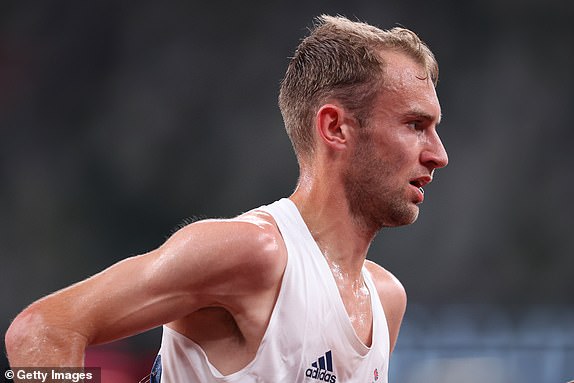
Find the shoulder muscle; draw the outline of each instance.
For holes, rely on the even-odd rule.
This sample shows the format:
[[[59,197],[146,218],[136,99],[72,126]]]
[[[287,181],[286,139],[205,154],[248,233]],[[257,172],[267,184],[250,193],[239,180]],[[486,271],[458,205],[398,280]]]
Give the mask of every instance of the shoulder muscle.
[[[250,212],[236,218],[227,220],[209,220],[193,223],[179,230],[157,251],[158,255],[150,272],[154,272],[153,268],[174,270],[172,283],[184,287],[198,300],[197,304],[204,305],[218,304],[217,300],[250,293],[258,289],[266,288],[280,279],[285,266],[286,254],[282,240],[271,218],[263,213]]]
[[[372,261],[366,261],[365,266],[372,276],[379,296],[384,309],[386,318],[388,323],[390,340],[390,351],[392,351],[396,342],[402,321],[406,309],[407,297],[406,292],[403,286],[395,276],[387,270]]]

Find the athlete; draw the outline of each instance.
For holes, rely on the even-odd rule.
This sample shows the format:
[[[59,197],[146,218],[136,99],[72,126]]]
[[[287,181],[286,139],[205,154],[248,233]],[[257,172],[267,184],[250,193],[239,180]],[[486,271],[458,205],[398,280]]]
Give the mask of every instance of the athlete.
[[[441,111],[435,88],[439,70],[432,52],[413,32],[402,28],[385,30],[341,17],[320,16],[307,37],[300,43],[289,65],[280,90],[279,105],[299,163],[300,175],[295,192],[288,197],[230,219],[204,220],[184,226],[155,251],[123,260],[93,277],[34,302],[14,320],[5,337],[11,366],[83,366],[86,346],[114,341],[163,325],[162,342],[149,379],[154,382],[387,382],[389,357],[395,345],[406,306],[406,294],[402,285],[390,272],[366,258],[370,243],[382,228],[414,223],[424,198],[423,187],[432,181],[434,171],[447,165],[448,157],[437,132]]]

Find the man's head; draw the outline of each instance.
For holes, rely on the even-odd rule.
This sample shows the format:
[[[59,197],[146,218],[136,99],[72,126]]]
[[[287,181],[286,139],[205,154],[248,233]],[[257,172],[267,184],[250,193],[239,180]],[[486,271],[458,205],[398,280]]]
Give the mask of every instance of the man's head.
[[[384,71],[385,63],[383,51],[396,51],[404,53],[425,68],[426,74],[436,86],[438,78],[438,65],[431,51],[413,32],[403,28],[394,28],[390,30],[382,30],[364,23],[351,21],[343,17],[323,16],[317,18],[316,23],[309,36],[300,43],[289,65],[280,89],[279,104],[288,134],[291,140],[300,163],[311,156],[315,147],[313,135],[315,113],[322,104],[328,100],[338,100],[362,125],[368,121],[374,100],[385,81]]]
[[[367,123],[358,124],[351,121],[333,125],[338,127],[336,131],[346,133],[339,141],[347,144],[340,147],[339,153],[347,153],[340,162],[343,176],[342,183],[350,211],[360,224],[372,230],[378,230],[383,227],[398,226],[412,223],[416,220],[419,210],[418,205],[424,201],[423,186],[432,181],[434,171],[447,165],[448,157],[437,131],[437,127],[441,119],[441,109],[433,82],[425,76],[419,64],[408,56],[397,52],[386,52],[385,57],[386,62],[385,75],[385,84],[382,91],[375,97]],[[337,110],[336,106],[323,105],[318,114],[318,121],[322,121],[322,112],[329,109]],[[321,137],[331,137],[324,128],[325,124],[319,124]],[[340,113],[343,117],[346,112],[341,109]]]
[[[302,172],[301,180],[315,179],[322,184],[328,183],[330,197],[345,200],[350,213],[358,224],[373,233],[383,227],[403,225],[414,222],[418,215],[418,206],[424,199],[422,187],[432,180],[434,170],[447,165],[448,157],[436,130],[441,118],[441,109],[435,90],[438,74],[438,67],[433,55],[428,48],[413,32],[400,28],[384,31],[362,23],[353,22],[341,17],[322,16],[309,36],[301,42],[290,64],[281,88],[279,100],[288,133],[292,141]]]

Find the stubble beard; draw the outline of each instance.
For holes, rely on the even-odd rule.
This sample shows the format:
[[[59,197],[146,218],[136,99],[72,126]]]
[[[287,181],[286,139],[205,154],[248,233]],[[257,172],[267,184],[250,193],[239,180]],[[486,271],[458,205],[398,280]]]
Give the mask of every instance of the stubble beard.
[[[394,183],[392,176],[398,172],[397,165],[384,160],[379,156],[375,147],[367,133],[362,133],[365,137],[361,139],[361,143],[353,155],[344,176],[344,184],[346,196],[350,211],[355,221],[362,229],[376,233],[383,228],[401,226],[411,224],[417,220],[419,208],[407,199],[405,187]]]

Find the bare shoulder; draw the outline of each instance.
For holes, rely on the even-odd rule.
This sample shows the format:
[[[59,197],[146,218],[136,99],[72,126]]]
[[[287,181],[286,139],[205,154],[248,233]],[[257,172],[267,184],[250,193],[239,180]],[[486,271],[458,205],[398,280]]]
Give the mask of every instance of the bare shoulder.
[[[230,222],[237,226],[237,231],[241,239],[239,241],[245,243],[249,250],[242,254],[248,258],[251,272],[271,272],[272,275],[278,272],[282,274],[286,264],[287,258],[287,251],[281,234],[273,217],[268,213],[261,210],[252,210],[237,217],[230,220]]]
[[[273,217],[268,213],[261,210],[252,210],[248,212],[227,221],[228,224],[233,226],[232,232],[235,237],[236,245],[245,247],[244,251],[237,252],[238,256],[248,258],[240,261],[247,260],[252,272],[263,271],[271,271],[276,268],[283,269],[285,265],[287,253],[283,239]]]
[[[365,265],[372,276],[378,292],[382,299],[394,301],[398,299],[397,303],[406,302],[406,292],[400,281],[390,272],[386,269],[372,261],[366,260]]]
[[[203,288],[208,288],[213,281],[219,289],[226,286],[232,286],[234,291],[253,288],[264,288],[274,284],[281,278],[286,262],[286,250],[280,233],[271,215],[259,210],[253,210],[239,216],[228,219],[211,219],[195,222],[184,227],[177,232],[161,247],[161,257],[168,261],[175,253],[177,260],[176,264],[193,266],[198,281]]]
[[[373,278],[379,297],[384,309],[388,325],[390,341],[390,352],[394,349],[404,314],[406,310],[407,296],[405,289],[399,280],[390,272],[376,263],[366,260],[365,266]]]

